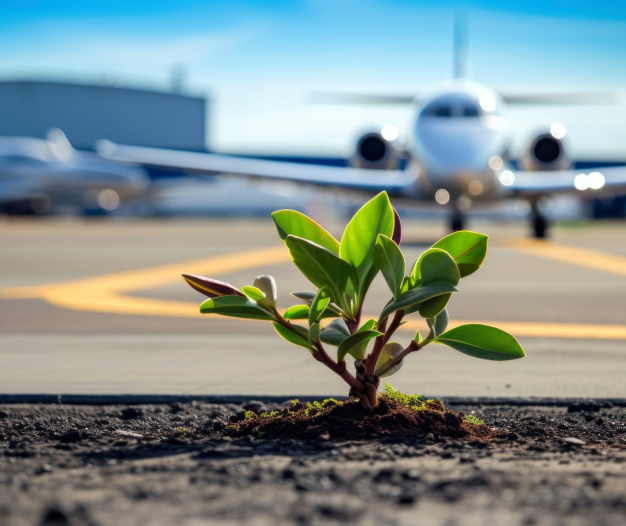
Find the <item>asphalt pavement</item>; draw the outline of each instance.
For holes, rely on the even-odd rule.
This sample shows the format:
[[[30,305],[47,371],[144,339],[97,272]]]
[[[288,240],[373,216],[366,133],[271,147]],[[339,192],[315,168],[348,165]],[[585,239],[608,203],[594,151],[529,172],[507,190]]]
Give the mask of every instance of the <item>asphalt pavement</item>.
[[[199,315],[198,308],[203,298],[180,279],[181,272],[203,274],[243,287],[260,274],[272,274],[278,282],[280,308],[298,303],[288,292],[313,288],[292,264],[269,219],[140,220],[136,219],[44,219],[0,221],[0,394],[70,394],[301,395],[346,395],[346,385],[305,351],[278,338],[271,324]],[[584,223],[556,226],[549,242],[532,242],[523,223],[476,222],[470,228],[491,235],[487,260],[479,272],[463,281],[448,308],[454,322],[476,321],[500,326],[517,336],[528,354],[525,360],[488,363],[434,344],[408,358],[402,370],[389,380],[402,391],[437,396],[499,396],[626,397],[626,223]],[[446,231],[441,223],[406,221],[402,247],[411,263]],[[390,297],[381,276],[375,282],[363,312],[373,318]],[[416,317],[398,331],[396,340],[406,343],[425,325]],[[340,237],[342,224],[324,225]]]

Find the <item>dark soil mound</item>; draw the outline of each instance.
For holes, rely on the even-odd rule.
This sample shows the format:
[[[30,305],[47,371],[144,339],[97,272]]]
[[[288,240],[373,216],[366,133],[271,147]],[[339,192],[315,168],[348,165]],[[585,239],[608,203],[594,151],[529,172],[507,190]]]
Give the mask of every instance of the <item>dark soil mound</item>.
[[[419,437],[431,433],[435,439],[443,437],[476,439],[488,437],[493,431],[485,425],[477,425],[467,422],[462,415],[446,408],[440,400],[431,400],[419,409],[408,407],[382,394],[376,408],[369,413],[356,401],[341,403],[334,401],[318,406],[295,404],[293,408],[270,414],[254,415],[248,414],[248,419],[227,428],[223,432],[231,436],[240,436],[251,435],[266,439],[283,439],[287,438],[302,439],[367,439],[387,437]]]

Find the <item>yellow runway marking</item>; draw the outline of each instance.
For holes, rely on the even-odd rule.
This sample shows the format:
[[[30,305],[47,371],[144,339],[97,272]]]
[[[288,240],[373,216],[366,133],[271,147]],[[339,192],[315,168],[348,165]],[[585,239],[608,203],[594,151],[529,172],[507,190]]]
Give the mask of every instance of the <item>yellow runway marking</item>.
[[[586,339],[626,340],[626,325],[583,324],[536,322],[485,321],[481,320],[455,320],[450,322],[449,328],[472,323],[478,323],[495,326],[519,337]],[[420,329],[424,337],[428,329],[424,320],[410,320],[398,330],[413,331]]]
[[[0,298],[40,298],[53,305],[73,310],[117,314],[193,318],[208,317],[199,313],[199,302],[188,302],[128,296],[129,292],[149,289],[178,282],[182,273],[189,273],[220,277],[226,274],[248,269],[289,262],[291,258],[283,245],[261,249],[215,256],[145,269],[126,271],[42,286],[5,288],[0,290]],[[455,320],[450,327],[468,323],[483,323],[497,326],[519,337],[570,338],[579,339],[626,339],[626,325],[615,325],[467,320]],[[511,248],[534,255],[570,264],[626,276],[626,258],[584,249],[541,242],[526,241]],[[399,329],[403,331],[428,330],[424,320],[410,320]]]
[[[626,276],[626,257],[605,253],[583,248],[561,245],[545,241],[525,239],[525,240],[520,239],[508,244],[509,248],[531,255],[560,262],[579,267],[622,276]]]
[[[0,298],[41,298],[53,305],[74,310],[123,314],[177,317],[202,317],[198,310],[199,303],[163,300],[159,299],[134,297],[124,294],[129,292],[148,289],[182,281],[181,274],[185,273],[218,276],[251,268],[259,267],[291,261],[285,246],[276,246],[262,249],[216,256],[166,265],[152,268],[121,272],[49,285],[0,289]]]

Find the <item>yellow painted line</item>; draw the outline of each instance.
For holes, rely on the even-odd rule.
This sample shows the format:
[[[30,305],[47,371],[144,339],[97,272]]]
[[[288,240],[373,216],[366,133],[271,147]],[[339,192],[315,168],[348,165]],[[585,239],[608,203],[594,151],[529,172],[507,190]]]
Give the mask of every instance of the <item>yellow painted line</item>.
[[[217,277],[244,270],[289,262],[291,258],[283,245],[261,249],[215,256],[145,269],[126,271],[41,286],[6,288],[0,290],[0,298],[40,298],[53,305],[73,310],[116,314],[192,318],[208,317],[199,313],[199,302],[188,302],[128,296],[129,292],[148,289],[183,281],[179,274],[188,273]],[[626,339],[626,325],[573,324],[569,323],[520,322],[472,320],[455,320],[450,327],[468,323],[482,323],[499,327],[519,337],[571,338],[580,339]],[[586,261],[596,261],[596,265],[586,267],[616,273],[626,270],[626,259],[583,249],[542,244],[529,243],[528,246],[516,245],[516,249],[572,264],[571,256],[585,256]],[[427,331],[425,320],[410,320],[399,330],[413,332],[418,329]]]
[[[578,339],[587,339],[626,340],[626,325],[584,324],[562,323],[494,321],[474,320],[455,320],[450,322],[449,329],[460,325],[476,323],[491,325],[511,333],[517,337],[524,337]],[[415,332],[417,329],[427,332],[428,328],[424,320],[409,320],[405,325],[401,326],[399,330]]]
[[[124,293],[152,288],[182,281],[181,274],[186,273],[213,276],[217,276],[257,267],[283,263],[290,261],[289,255],[284,245],[261,249],[215,256],[145,269],[120,272],[54,284],[39,286],[0,289],[0,298],[41,298],[53,305],[69,309],[82,311],[140,315],[178,317],[200,317],[199,303],[195,303],[128,296]]]
[[[547,241],[524,239],[520,239],[507,244],[509,248],[534,256],[552,260],[579,267],[622,276],[626,276],[626,257],[610,254],[588,249],[557,244]]]

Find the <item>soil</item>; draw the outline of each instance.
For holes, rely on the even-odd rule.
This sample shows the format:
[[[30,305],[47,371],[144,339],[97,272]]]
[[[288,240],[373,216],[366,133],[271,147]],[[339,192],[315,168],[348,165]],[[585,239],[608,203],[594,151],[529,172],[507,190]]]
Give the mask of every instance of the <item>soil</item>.
[[[244,411],[267,412],[285,407],[252,400],[244,404],[218,404],[200,403],[132,406],[0,405],[0,525],[5,526],[68,525],[72,526],[179,525],[333,525],[337,524],[450,526],[459,525],[582,525],[617,526],[626,524],[626,409],[585,404],[571,407],[453,406],[456,411],[485,420],[481,437],[473,436],[471,427],[463,437],[450,437],[435,431],[410,435],[400,433],[363,440],[334,436],[328,428],[310,440],[225,436],[226,425],[245,425]]]
[[[225,428],[221,434],[238,437],[250,435],[265,439],[315,439],[320,437],[338,439],[367,440],[389,437],[401,438],[418,438],[430,433],[437,439],[444,438],[454,438],[475,439],[489,437],[494,433],[489,427],[471,424],[464,420],[464,416],[445,407],[442,401],[435,399],[424,403],[423,409],[416,410],[384,395],[379,396],[377,407],[368,412],[356,401],[338,402],[332,399],[322,402],[323,406],[318,408],[293,401],[293,406],[284,408],[274,416],[250,416],[238,425]]]

